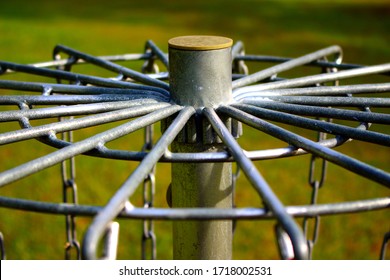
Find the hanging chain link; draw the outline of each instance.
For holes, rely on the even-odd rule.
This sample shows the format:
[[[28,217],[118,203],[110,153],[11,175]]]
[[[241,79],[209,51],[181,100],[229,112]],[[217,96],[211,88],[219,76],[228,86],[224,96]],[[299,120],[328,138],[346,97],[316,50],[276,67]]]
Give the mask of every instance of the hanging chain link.
[[[150,259],[155,260],[157,255],[156,240],[156,236],[154,232],[154,224],[153,220],[147,219],[149,220],[143,220],[143,228],[141,250],[141,255],[142,259]],[[145,178],[143,182],[143,204],[144,208],[151,208],[154,206],[155,188],[156,183],[155,176],[155,165],[150,172]],[[149,59],[146,60],[141,69],[143,73],[159,73],[159,68],[156,62],[156,57],[154,54],[152,49],[147,45],[145,47],[145,54],[150,55]],[[150,152],[153,148],[153,125],[145,127],[144,134],[144,145],[142,148],[142,152]]]
[[[71,203],[77,206],[78,202],[77,186],[75,181],[76,177],[76,171],[75,158],[71,157],[70,159],[66,160],[61,163],[61,171],[63,198],[63,203]],[[72,259],[72,255],[74,254],[73,258],[77,259],[81,259],[81,249],[79,241],[77,239],[76,223],[74,215],[65,215],[65,233],[66,237],[65,250],[65,259]],[[62,66],[58,66],[57,69],[70,72],[72,67],[78,60],[74,57],[69,57],[66,65]],[[70,142],[73,142],[73,131],[62,132],[62,140]],[[54,50],[53,55],[54,60],[58,60],[61,59],[61,55]],[[59,121],[63,121],[66,119],[73,119],[73,117],[65,118],[60,116]],[[57,79],[57,83],[62,83],[61,79]],[[49,94],[53,94],[50,91]]]
[[[310,202],[312,205],[316,204],[318,199],[319,189],[323,186],[326,176],[328,163],[326,160],[319,157],[313,154],[311,157],[309,169],[309,184],[312,189],[311,197]],[[320,216],[317,216],[311,217],[305,217],[303,221],[303,230],[306,237],[309,251],[309,259],[312,259],[313,248],[316,243],[318,239],[320,227]],[[326,139],[327,134],[323,132],[318,132],[317,141],[321,141]],[[338,68],[324,68],[322,72],[336,72]],[[335,59],[336,63],[341,63],[342,58],[342,54],[338,54]],[[334,86],[340,85],[339,84],[338,80],[334,81]],[[311,237],[309,237],[309,228],[311,228]],[[332,122],[330,118],[323,121]],[[324,58],[325,62],[328,59]]]
[[[61,163],[61,171],[63,187],[63,202],[66,203],[78,204],[77,187],[75,179],[76,179],[76,173],[75,158],[73,157]],[[65,218],[66,242],[65,245],[65,259],[72,259],[72,252],[74,251],[75,255],[74,258],[81,259],[81,255],[80,244],[77,239],[76,224],[74,215],[66,215]],[[62,134],[62,139],[73,143],[73,135],[72,131],[70,131]]]
[[[309,184],[312,189],[310,204],[314,205],[317,203],[319,190],[323,186],[326,176],[328,162],[324,159],[322,159],[312,154],[309,169]],[[303,221],[303,230],[306,237],[309,251],[309,257],[311,260],[314,246],[317,242],[319,233],[320,225],[320,216],[315,216],[313,217],[305,217]],[[325,140],[326,138],[326,133],[319,132],[318,137],[318,141]],[[309,228],[311,228],[311,237],[309,237]]]
[[[157,255],[156,242],[156,236],[154,232],[154,224],[153,220],[143,220],[143,224],[142,245],[142,259],[147,259],[149,254],[149,259],[155,260]],[[144,180],[143,185],[143,202],[144,208],[151,208],[154,206],[155,188],[155,166]],[[143,153],[144,152],[152,150],[153,146],[153,126],[147,126],[145,129],[144,140],[145,138],[145,143],[142,149]],[[148,255],[148,250],[150,250]]]

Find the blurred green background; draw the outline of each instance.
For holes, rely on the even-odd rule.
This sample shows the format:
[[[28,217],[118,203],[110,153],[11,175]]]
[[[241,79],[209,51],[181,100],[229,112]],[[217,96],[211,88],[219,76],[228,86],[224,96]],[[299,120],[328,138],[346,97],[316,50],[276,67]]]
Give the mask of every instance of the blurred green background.
[[[0,2],[0,60],[27,63],[51,60],[51,52],[56,44],[63,44],[94,55],[104,55],[143,52],[145,40],[151,39],[166,52],[167,40],[175,36],[197,34],[220,35],[244,41],[246,53],[295,57],[334,44],[340,45],[344,51],[344,61],[370,65],[390,62],[390,4],[385,0],[359,1],[287,1],[226,0],[174,1],[120,1],[116,0],[60,1],[41,0],[35,1],[14,0]],[[375,211],[370,213],[343,215],[322,217],[319,238],[313,253],[313,259],[377,259],[384,233],[390,230],[390,216],[388,211]],[[0,230],[4,235],[7,259],[63,259],[65,239],[64,217],[0,209]],[[104,205],[138,163],[108,160],[78,156],[77,161],[77,182],[79,190],[79,202],[84,204]],[[307,183],[310,156],[256,162],[257,166],[276,193],[286,205],[309,204],[311,190]],[[388,196],[390,192],[384,187],[330,164],[325,184],[319,192],[319,203],[337,202]],[[233,255],[235,259],[279,259],[273,232],[274,221],[239,221],[235,234]],[[62,196],[59,166],[55,166],[0,189],[0,195],[54,202],[61,202]],[[54,150],[34,140],[25,142],[0,147],[0,171],[5,170]],[[142,224],[138,221],[120,220],[119,259],[140,259]],[[337,149],[372,165],[390,171],[389,149],[355,141]],[[172,259],[171,222],[156,222],[158,259]],[[261,149],[272,147],[284,147],[281,143],[245,127],[244,136],[240,141],[244,148]],[[262,203],[242,175],[238,183],[236,203],[238,207],[258,206]],[[157,168],[157,189],[156,206],[166,207],[165,198],[166,189],[170,181],[169,164],[159,164]],[[137,149],[142,147],[142,131],[133,136],[111,144],[115,147]],[[77,233],[80,240],[91,220],[87,218],[77,218]],[[109,127],[103,126],[99,128],[76,132],[76,141]],[[0,132],[16,128],[17,124],[0,124]],[[299,70],[285,75],[302,75],[307,70]],[[138,192],[132,202],[140,206],[140,196]],[[389,128],[377,127],[388,134]],[[314,138],[314,132],[302,132]],[[368,82],[385,80],[368,78]],[[92,70],[79,67],[80,71]],[[139,68],[139,64],[131,65]]]

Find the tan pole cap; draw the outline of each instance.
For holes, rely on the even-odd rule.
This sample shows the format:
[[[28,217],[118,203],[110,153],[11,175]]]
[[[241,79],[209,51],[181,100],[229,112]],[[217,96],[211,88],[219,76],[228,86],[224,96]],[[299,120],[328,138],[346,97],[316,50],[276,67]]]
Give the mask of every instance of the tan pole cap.
[[[170,48],[186,50],[197,50],[201,51],[208,50],[214,50],[227,48],[232,46],[233,40],[229,38],[225,37],[218,36],[198,35],[191,36],[182,36],[173,38],[168,41],[168,44]]]

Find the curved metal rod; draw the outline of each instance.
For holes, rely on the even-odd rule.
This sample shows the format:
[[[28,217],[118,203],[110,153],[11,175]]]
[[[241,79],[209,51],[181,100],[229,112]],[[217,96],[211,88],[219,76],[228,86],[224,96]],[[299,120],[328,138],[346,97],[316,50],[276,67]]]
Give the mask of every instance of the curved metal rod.
[[[313,130],[332,134],[372,143],[380,144],[381,145],[390,146],[390,136],[386,134],[364,130],[359,129],[343,125],[317,120],[312,119],[291,114],[253,106],[254,105],[240,104],[234,104],[232,106],[248,113],[257,117],[282,123]]]
[[[147,40],[145,47],[146,50],[149,49],[151,50],[152,54],[155,54],[165,66],[168,70],[169,68],[169,64],[168,55],[163,52],[152,40]]]
[[[322,146],[315,142],[270,123],[239,110],[232,107],[220,106],[219,111],[247,124],[266,133],[290,144],[303,149],[309,152],[336,164],[361,176],[363,176],[387,187],[390,188],[390,174],[384,171],[364,163],[333,150]]]
[[[308,250],[305,238],[301,230],[294,220],[286,211],[285,207],[274,193],[268,184],[256,168],[253,163],[243,152],[241,148],[234,138],[229,132],[214,110],[210,108],[205,108],[203,111],[205,115],[210,122],[215,131],[225,144],[235,159],[237,163],[241,168],[251,183],[263,200],[267,208],[272,211],[279,223],[288,234],[294,247],[295,258],[300,259],[308,259]]]
[[[360,76],[376,74],[390,72],[390,63],[372,66],[368,66],[363,68],[353,69],[336,72],[332,72],[290,79],[269,83],[243,87],[233,90],[233,98],[243,93],[265,91],[265,90],[276,89],[295,88],[299,87],[310,86],[320,83],[330,82],[338,80],[343,79],[351,78]]]
[[[98,86],[118,88],[127,89],[138,89],[158,91],[167,96],[169,96],[169,92],[165,89],[157,87],[151,86],[141,85],[139,84],[99,77],[82,74],[74,73],[68,71],[58,70],[43,68],[38,68],[33,66],[2,61],[0,61],[0,69],[10,69],[14,71],[26,73],[34,75],[49,77],[71,81],[76,83],[98,85]]]
[[[279,73],[299,66],[304,65],[332,54],[342,54],[342,49],[338,46],[333,46],[323,49],[317,51],[294,59],[289,60],[280,64],[273,66],[255,73],[236,80],[232,82],[232,88],[234,89],[252,84]]]
[[[119,126],[72,144],[59,150],[54,152],[0,173],[0,187],[16,181],[27,176],[52,166],[72,157],[96,148],[105,143],[121,137],[141,128],[145,127],[163,119],[179,111],[183,107],[179,106],[170,106],[153,112],[147,115],[131,121]]]
[[[379,83],[375,84],[364,84],[352,85],[330,86],[320,86],[304,88],[299,88],[279,89],[269,90],[241,92],[240,94],[235,95],[234,99],[237,101],[247,98],[253,97],[284,96],[331,96],[337,95],[344,96],[347,94],[360,94],[379,93],[383,93],[390,92],[390,83]]]
[[[274,214],[266,208],[235,208],[229,209],[207,208],[137,208],[125,208],[118,214],[117,218],[130,219],[176,220],[225,220],[229,219],[242,220],[258,220],[275,219]],[[381,210],[390,208],[390,197],[385,197],[355,201],[311,205],[289,206],[285,207],[288,214],[294,217],[310,217],[354,213]],[[102,206],[80,205],[65,203],[53,203],[0,196],[0,207],[46,214],[65,215],[83,216],[87,217],[94,216],[101,212],[103,208]]]
[[[123,210],[125,204],[150,171],[158,161],[165,151],[185,125],[191,116],[195,113],[195,109],[192,107],[185,107],[179,114],[161,137],[152,150],[143,160],[136,169],[113,196],[104,208],[95,218],[85,234],[82,249],[84,258],[89,259],[97,259],[97,247],[99,242],[103,235],[108,223],[115,219],[119,213]]]
[[[100,57],[90,55],[76,50],[66,46],[61,45],[57,45],[53,50],[53,54],[55,55],[61,52],[63,52],[71,56],[76,58],[76,60],[80,58],[92,64],[96,65],[123,75],[131,78],[137,81],[142,82],[146,84],[162,88],[169,91],[169,86],[168,84],[157,79],[152,78],[147,75],[141,73],[110,61],[99,58]]]
[[[232,55],[232,60],[234,61],[237,56],[242,55],[242,54],[244,50],[244,45],[242,41],[237,41],[237,43],[236,41],[232,47],[231,51]]]
[[[171,153],[168,149],[158,162],[235,162],[234,158],[227,152],[203,153]],[[265,160],[296,156],[307,154],[305,150],[290,146],[286,147],[255,151],[243,151],[246,155],[246,156],[252,160]],[[82,154],[86,155],[105,158],[123,160],[141,161],[147,156],[148,152],[132,151],[128,151],[109,149],[103,145],[102,145],[97,148]],[[341,145],[347,141],[347,139],[339,137],[319,141],[318,144],[326,147],[331,148]],[[44,138],[38,140],[56,148],[62,148],[70,145],[73,143],[53,138]]]
[[[125,109],[117,110],[112,111],[79,118],[75,119],[65,120],[58,122],[32,127],[29,124],[22,129],[8,132],[0,134],[0,145],[41,137],[46,136],[53,135],[57,133],[76,130],[89,127],[94,126],[141,116],[155,111],[162,108],[170,106],[168,103],[159,103],[157,104],[133,106]],[[24,122],[28,122],[28,120],[24,120]]]
[[[287,113],[307,116],[311,116],[355,121],[364,122],[386,124],[390,124],[390,114],[377,113],[361,111],[341,109],[334,108],[293,104],[277,102],[273,101],[245,100],[244,104],[257,106],[262,108],[285,112]],[[233,106],[235,104],[230,104]]]

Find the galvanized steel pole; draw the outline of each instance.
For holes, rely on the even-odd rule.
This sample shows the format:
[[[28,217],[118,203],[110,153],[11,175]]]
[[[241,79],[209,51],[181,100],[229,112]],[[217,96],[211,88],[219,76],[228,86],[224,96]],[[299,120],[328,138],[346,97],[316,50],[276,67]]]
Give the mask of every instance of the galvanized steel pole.
[[[178,105],[192,106],[199,112],[206,107],[215,107],[232,101],[231,54],[232,40],[224,37],[208,36],[185,36],[169,39],[169,64],[171,97]],[[232,208],[232,163],[172,163],[172,182],[171,187],[173,208],[192,207]],[[173,259],[232,259],[232,220],[217,221],[173,221]],[[177,138],[172,145],[172,151],[183,153],[216,152],[224,150],[224,146],[211,127],[207,120],[203,118],[201,114],[196,114]],[[231,121],[226,118],[225,123],[228,127],[232,127]]]

